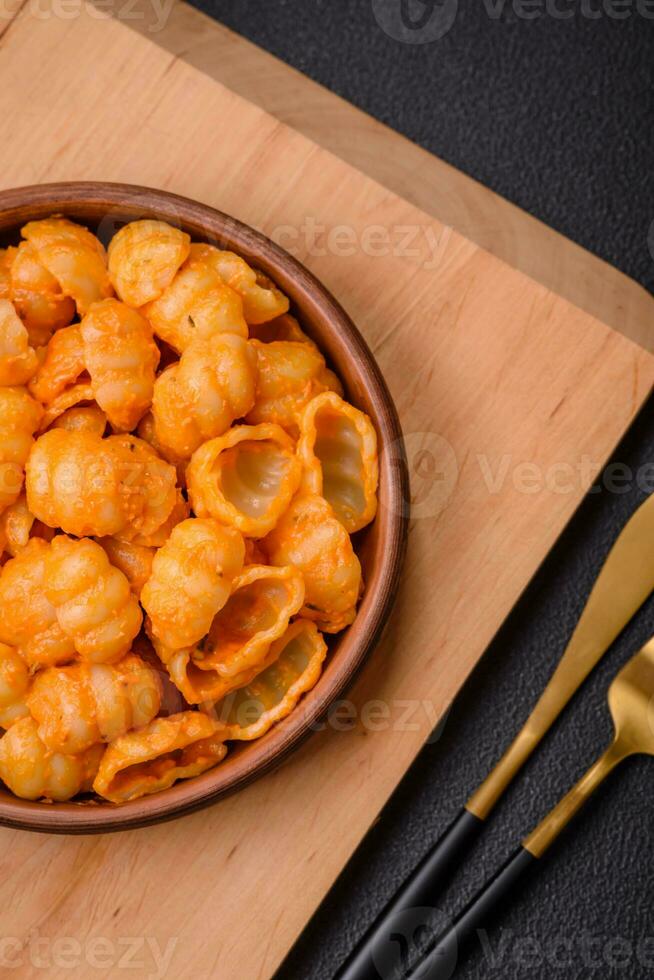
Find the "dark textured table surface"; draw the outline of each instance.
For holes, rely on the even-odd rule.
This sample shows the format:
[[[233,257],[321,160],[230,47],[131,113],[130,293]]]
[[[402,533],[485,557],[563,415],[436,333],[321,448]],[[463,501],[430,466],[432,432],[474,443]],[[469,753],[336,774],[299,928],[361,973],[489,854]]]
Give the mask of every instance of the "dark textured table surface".
[[[395,128],[653,289],[654,259],[648,240],[654,216],[654,3],[649,0],[506,0],[440,0],[426,30],[441,33],[456,14],[450,28],[430,43],[408,45],[379,26],[373,8],[400,8],[399,0],[197,0],[202,9]],[[654,404],[649,404],[613,457],[628,470],[614,471],[589,495],[455,703],[443,731],[423,751],[278,974],[278,980],[328,980],[355,939],[469,795],[523,721],[561,653],[604,556],[621,525],[652,486],[643,467],[654,460]],[[619,771],[555,848],[537,874],[520,890],[481,950],[478,943],[455,976],[531,980],[624,977],[633,980],[654,976],[654,854],[654,761],[635,760]],[[443,900],[443,910],[454,911],[593,760],[611,734],[604,694],[618,668],[654,630],[654,603],[650,601],[607,656],[500,807],[481,842]],[[417,0],[405,0],[416,21],[426,6]]]

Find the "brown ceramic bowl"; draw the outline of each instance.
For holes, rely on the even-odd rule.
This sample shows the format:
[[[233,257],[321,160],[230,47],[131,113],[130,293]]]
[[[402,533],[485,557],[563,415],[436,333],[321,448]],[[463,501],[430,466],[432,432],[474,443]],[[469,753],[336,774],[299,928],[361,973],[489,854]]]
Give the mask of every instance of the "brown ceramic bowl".
[[[351,320],[327,290],[295,259],[259,233],[232,218],[200,203],[153,189],[129,185],[89,182],[29,186],[0,193],[0,245],[17,242],[20,228],[27,221],[59,214],[89,226],[106,242],[124,222],[150,217],[166,220],[188,232],[194,240],[207,241],[235,251],[269,275],[291,299],[292,307],[305,330],[316,342],[345,385],[347,398],[371,416],[380,439],[380,481],[378,514],[373,524],[357,535],[357,549],[363,565],[366,588],[355,623],[333,640],[323,677],[292,714],[272,728],[263,738],[250,743],[232,743],[227,759],[214,770],[191,780],[179,782],[168,790],[118,806],[99,801],[47,804],[23,801],[0,789],[0,825],[53,833],[98,833],[132,828],[182,815],[207,805],[236,790],[279,764],[315,727],[332,702],[342,695],[380,636],[396,592],[406,543],[408,483],[401,431],[395,407],[374,358]]]

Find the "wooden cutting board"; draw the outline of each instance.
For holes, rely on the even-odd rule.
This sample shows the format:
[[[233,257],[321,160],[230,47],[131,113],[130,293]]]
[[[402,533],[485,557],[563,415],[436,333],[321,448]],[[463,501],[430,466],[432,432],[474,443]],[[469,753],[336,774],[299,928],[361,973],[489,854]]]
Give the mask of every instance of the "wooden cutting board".
[[[127,25],[327,149],[491,253],[650,350],[654,350],[654,297],[635,281],[489,189],[406,138],[285,63],[181,0],[170,0],[164,17],[153,0],[129,0],[130,17],[123,20]],[[105,0],[119,17],[126,0]],[[376,30],[371,12],[362,3],[360,13],[362,20],[369,16],[371,29]]]
[[[57,838],[0,830],[1,871],[4,885],[2,954],[17,976],[65,977],[76,967],[85,975],[116,976],[130,957],[144,975],[242,980],[270,977],[497,630],[578,504],[588,483],[632,420],[654,383],[654,357],[617,332],[507,265],[218,83],[116,21],[79,9],[75,16],[35,17],[27,3],[0,37],[0,133],[3,149],[2,187],[68,178],[122,180],[166,188],[212,204],[281,239],[332,289],[360,326],[386,375],[405,429],[413,483],[414,513],[404,582],[386,635],[339,714],[277,772],[211,809],[160,827],[96,838]],[[448,816],[435,814],[435,828]]]

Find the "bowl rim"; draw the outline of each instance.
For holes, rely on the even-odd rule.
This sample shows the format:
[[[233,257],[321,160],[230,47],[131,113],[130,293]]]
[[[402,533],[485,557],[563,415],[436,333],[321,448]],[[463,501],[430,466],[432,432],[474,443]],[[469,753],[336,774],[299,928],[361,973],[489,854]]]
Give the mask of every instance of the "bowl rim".
[[[76,209],[101,208],[118,224],[141,217],[153,217],[193,229],[198,237],[233,249],[268,275],[288,294],[301,315],[308,312],[331,326],[333,345],[342,349],[355,361],[367,400],[374,406],[374,422],[380,438],[380,484],[383,488],[384,505],[378,512],[385,558],[377,572],[374,593],[366,589],[354,624],[341,636],[354,636],[348,655],[336,671],[324,673],[315,688],[301,700],[295,710],[256,742],[258,759],[254,765],[233,764],[228,777],[221,777],[222,765],[192,780],[181,781],[165,791],[120,805],[90,802],[47,804],[22,800],[9,794],[0,796],[0,826],[50,833],[94,834],[133,829],[179,817],[207,806],[240,789],[279,766],[310,735],[325,716],[331,704],[343,695],[376,645],[391,612],[405,556],[408,533],[409,478],[401,426],[395,406],[377,362],[354,323],[334,296],[304,265],[269,238],[234,217],[192,199],[147,186],[101,181],[71,181],[26,186],[0,191],[0,229],[62,212],[74,218]]]

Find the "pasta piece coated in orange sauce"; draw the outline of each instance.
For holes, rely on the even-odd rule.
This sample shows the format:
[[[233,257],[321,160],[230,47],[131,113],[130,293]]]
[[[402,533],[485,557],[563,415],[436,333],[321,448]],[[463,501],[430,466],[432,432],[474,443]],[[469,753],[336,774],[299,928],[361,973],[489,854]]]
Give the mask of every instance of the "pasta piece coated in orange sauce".
[[[298,451],[305,468],[305,486],[315,493],[323,495],[333,508],[336,515],[351,535],[373,521],[377,507],[378,463],[376,433],[368,416],[332,392],[324,392],[308,403],[300,419],[300,436]]]
[[[189,461],[187,457],[183,457],[175,453],[160,442],[156,435],[154,420],[152,412],[148,412],[143,418],[138,426],[137,433],[140,438],[151,446],[157,454],[176,468],[178,484],[182,487],[186,487],[186,469]]]
[[[105,663],[118,660],[128,652],[132,641],[139,632],[142,620],[141,609],[124,574],[111,565],[105,552],[97,543],[87,538],[76,540],[60,534],[51,541],[45,564],[44,589],[47,598],[54,606],[60,627],[72,641],[79,657],[92,663]]]
[[[101,437],[105,432],[107,425],[107,415],[95,404],[70,407],[57,417],[52,424],[52,428],[61,428],[71,431],[91,432]]]
[[[0,574],[0,641],[15,646],[30,666],[35,667],[55,665],[68,662],[75,657],[75,648],[71,638],[60,627],[54,607],[47,597],[44,588],[46,559],[49,553],[49,543],[39,538],[32,538],[19,554],[4,565]]]
[[[22,236],[34,247],[39,262],[58,283],[62,294],[74,300],[78,314],[83,317],[92,303],[112,295],[113,291],[108,275],[106,252],[99,240],[86,228],[64,218],[51,218],[27,223],[22,230]]]
[[[283,636],[274,643],[270,651],[269,664],[249,681],[227,695],[224,699],[205,709],[211,718],[227,727],[229,739],[250,740],[261,737],[277,722],[291,713],[302,695],[314,687],[321,675],[323,663],[327,654],[327,647],[315,624],[309,620],[298,619],[288,627]]]
[[[214,617],[229,598],[232,579],[243,569],[244,545],[242,535],[233,528],[226,527],[211,519],[190,518],[177,525],[164,546],[158,550],[153,561],[152,572],[141,593],[141,602],[150,619],[152,635],[172,649],[180,649],[192,646],[208,633]]]
[[[16,796],[30,800],[42,799],[56,801],[67,801],[78,794],[90,791],[104,750],[104,745],[97,745],[78,755],[66,755],[54,753],[45,746],[38,735],[36,722],[30,716],[15,723],[0,740],[0,778]]]
[[[247,415],[247,422],[251,424],[266,422],[278,424],[296,438],[299,432],[299,418],[307,403],[316,395],[327,390],[342,392],[340,383],[334,374],[327,368],[323,357],[315,348],[306,343],[274,341],[267,344],[253,339],[250,343],[256,355],[257,366],[255,403]]]
[[[102,759],[93,786],[97,794],[116,804],[166,789],[177,780],[198,775],[220,762],[226,754],[225,730],[197,711],[187,711],[165,718],[157,718],[146,727],[119,737],[108,747]]]
[[[20,317],[27,329],[32,346],[37,347],[47,344],[53,333],[71,323],[76,313],[75,301],[71,297],[64,294],[57,280],[40,261],[37,249],[27,241],[23,241],[17,248],[8,249],[4,256],[9,266],[10,291],[7,297],[12,300]]]
[[[276,565],[294,565],[302,572],[305,583],[305,603],[301,615],[316,622],[321,630],[331,633],[338,632],[354,621],[356,608],[362,585],[361,567],[349,536],[329,504],[321,496],[303,491],[296,496],[276,527],[266,539],[265,544],[272,563]]]
[[[217,272],[225,284],[241,296],[245,319],[248,324],[260,324],[286,314],[289,308],[289,300],[264,273],[252,268],[242,257],[230,251],[220,250],[211,245],[199,244],[194,247],[194,259],[199,262],[204,262]]]
[[[145,726],[155,718],[161,706],[161,684],[157,673],[132,652],[114,664],[79,664],[58,668],[49,668],[36,676],[27,699],[27,705],[38,726],[38,736],[51,751],[66,754],[78,754],[100,742],[108,743],[131,730]]]
[[[246,341],[239,337],[227,334],[196,341],[187,348],[178,363],[166,369],[158,378],[155,386],[152,410],[156,440],[177,457],[188,458],[204,442],[225,432],[234,421],[247,413],[254,405],[256,360],[254,353]]]
[[[151,404],[156,369],[160,356],[148,321],[137,311],[115,299],[106,299],[91,305],[80,325],[84,363],[89,374],[95,401],[106,414],[114,429],[127,432],[134,429]]]
[[[22,492],[18,499],[5,510],[0,517],[0,538],[3,543],[2,547],[13,557],[20,553],[27,545],[32,536],[43,537],[46,541],[51,540],[54,532],[37,521],[27,506],[26,495]]]
[[[139,511],[131,517],[128,526],[118,531],[116,535],[126,540],[133,540],[143,544],[149,544],[151,539],[166,523],[170,519],[174,509],[179,507],[179,492],[176,487],[176,472],[173,466],[161,459],[153,448],[146,442],[132,435],[125,434],[110,437],[105,441],[122,454],[124,460],[128,461],[134,468],[133,472],[134,488],[138,490],[142,496],[143,504]]]
[[[158,298],[171,283],[178,269],[188,257],[191,241],[187,234],[163,221],[145,219],[129,223],[116,233],[109,244],[108,255],[109,274],[117,294],[122,301],[130,306],[139,307]]]
[[[72,408],[79,408],[90,407],[93,403],[93,392],[90,384],[80,383],[68,388],[50,402],[45,409],[39,431],[43,432],[54,426],[56,422]],[[74,431],[98,432],[97,427],[77,427],[64,425],[59,427]]]
[[[204,443],[194,454],[187,469],[188,490],[193,510],[200,516],[211,516],[238,529],[247,536],[262,537],[272,529],[286,509],[301,480],[302,469],[292,438],[280,427],[270,423],[254,426],[234,426],[225,435]]]
[[[57,331],[47,345],[44,358],[29,386],[30,393],[45,405],[51,403],[71,385],[75,383],[85,370],[83,343],[79,325],[75,324]]]
[[[248,339],[248,327],[243,314],[243,303],[240,296],[222,281],[220,276],[202,257],[203,246],[191,245],[189,257],[172,281],[159,298],[143,306],[142,311],[149,320],[156,335],[181,355],[196,340],[208,340],[215,335],[223,333],[234,334]]]
[[[34,442],[33,436],[40,424],[43,413],[41,406],[30,395],[24,387],[0,387],[0,513],[17,500],[22,490],[25,475],[24,468]]]
[[[142,516],[146,507],[145,488],[145,466],[137,451],[131,452],[119,436],[104,439],[92,432],[52,429],[39,437],[30,454],[26,469],[27,502],[32,513],[45,524],[77,536],[111,536],[123,531]]]
[[[161,661],[165,666],[168,676],[189,705],[199,705],[220,700],[236,689],[247,684],[275,658],[269,652],[259,664],[231,677],[222,676],[215,668],[211,669],[205,664],[202,670],[193,658],[196,647],[177,651],[170,650],[154,637],[154,647]]]
[[[284,633],[292,616],[298,613],[303,604],[305,590],[302,575],[293,567],[274,567],[255,565],[247,568],[234,579],[229,599],[215,617],[206,639],[191,655],[199,669],[215,669],[221,676],[232,677],[262,662],[266,656],[272,643]]]
[[[190,516],[190,507],[180,489],[175,488],[175,501],[173,507],[165,521],[154,530],[147,533],[139,533],[129,539],[134,545],[151,549],[157,549],[164,545],[175,527]]]
[[[12,300],[12,295],[11,272],[12,263],[17,250],[14,246],[7,248],[0,248],[0,299],[5,300]]]
[[[29,715],[26,699],[30,683],[30,674],[27,664],[14,647],[0,643],[0,728],[8,729],[16,722]]]
[[[32,378],[38,368],[38,360],[35,350],[31,347],[28,332],[17,314],[14,305],[6,299],[0,299],[0,386],[13,385],[23,385]]]

